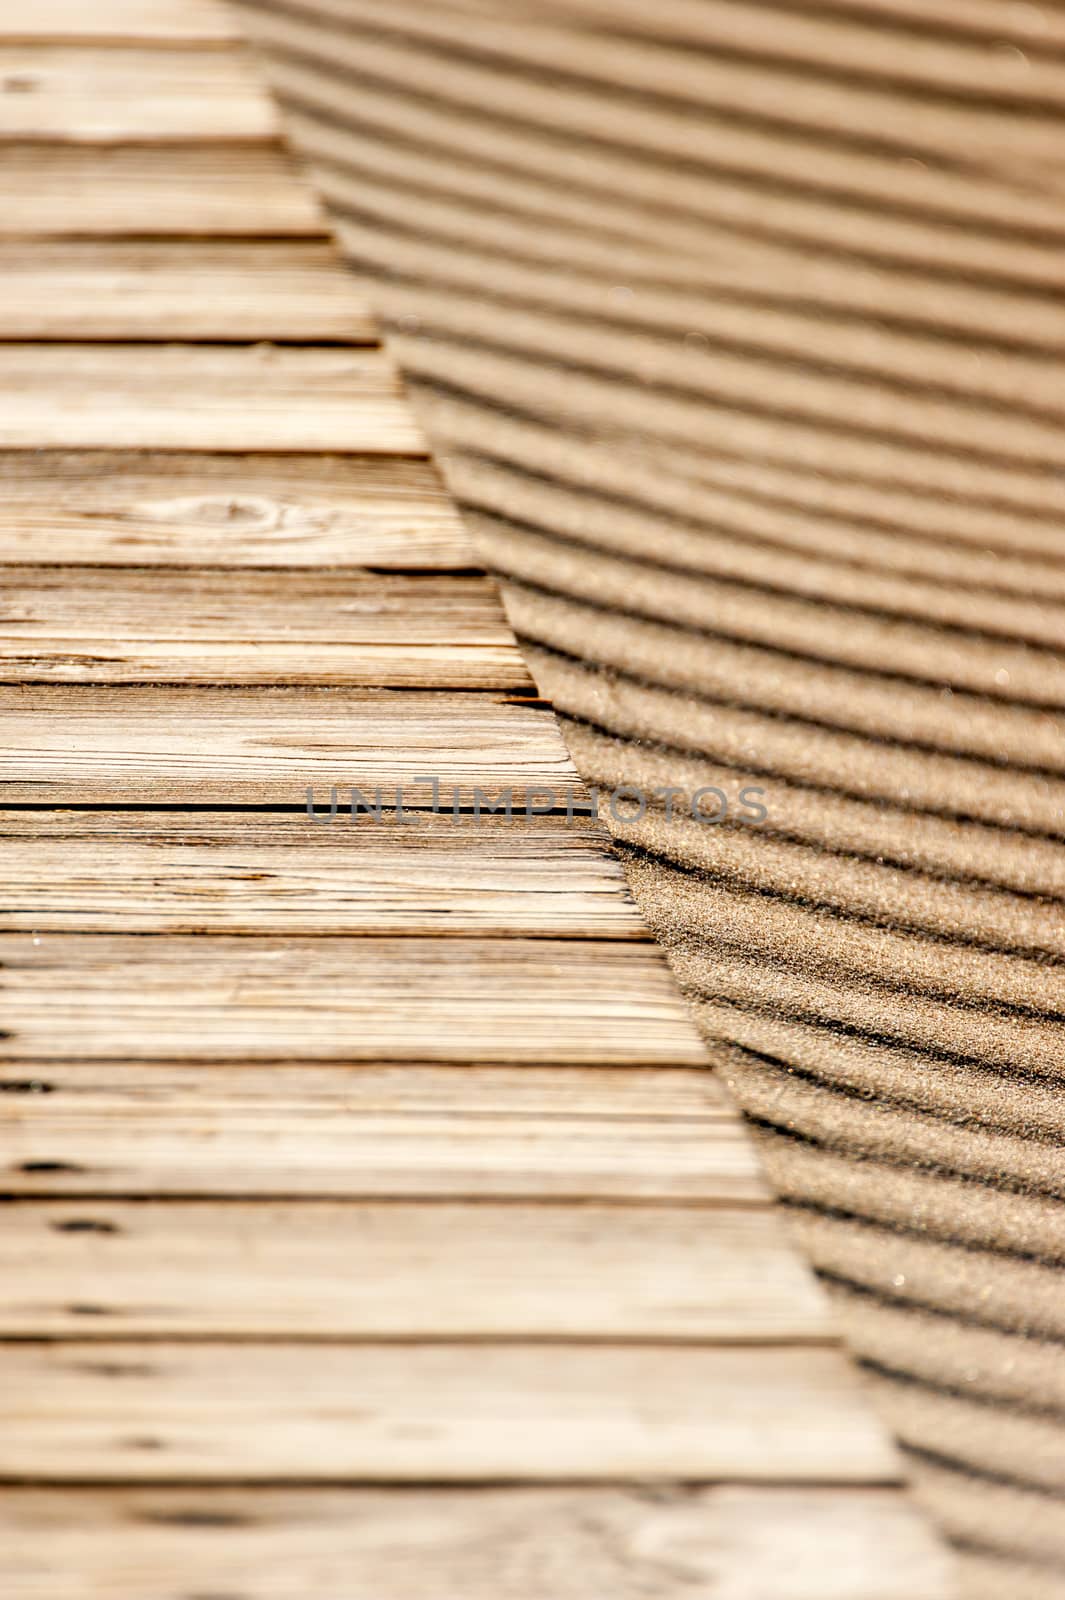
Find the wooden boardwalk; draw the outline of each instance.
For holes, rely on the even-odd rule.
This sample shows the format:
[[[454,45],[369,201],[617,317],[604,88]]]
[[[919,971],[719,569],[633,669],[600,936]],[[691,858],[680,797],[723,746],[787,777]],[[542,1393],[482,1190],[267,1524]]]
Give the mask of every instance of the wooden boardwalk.
[[[475,790],[580,789],[549,707],[542,703],[313,202],[278,141],[276,118],[228,16],[206,0],[42,0],[28,7],[0,4],[0,545],[1,1011],[0,1588],[6,1600],[914,1600],[946,1594],[940,1556],[899,1489],[899,1466],[770,1203],[740,1122],[709,1075],[694,1027],[597,828],[559,815],[471,818]],[[404,787],[412,814],[310,825],[303,792]],[[431,773],[462,815],[431,812]]]

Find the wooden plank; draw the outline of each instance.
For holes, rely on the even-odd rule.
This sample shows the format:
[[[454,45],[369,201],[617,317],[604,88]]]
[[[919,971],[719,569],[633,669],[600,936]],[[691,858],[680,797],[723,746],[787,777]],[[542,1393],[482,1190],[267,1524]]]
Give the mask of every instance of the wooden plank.
[[[38,0],[34,7],[9,8],[8,14],[0,16],[0,41],[75,41],[177,43],[184,44],[230,42],[241,36],[232,16],[218,0],[95,0],[91,8],[76,0]]]
[[[424,454],[424,442],[401,395],[394,370],[381,350],[244,346],[56,344],[0,344],[0,448],[111,448],[242,451],[338,451]]]
[[[207,1494],[188,1489],[115,1488],[68,1491],[10,1488],[0,1493],[0,1527],[11,1600],[40,1600],[85,1594],[95,1600],[188,1600],[192,1594],[240,1596],[242,1600],[306,1600],[312,1595],[349,1600],[650,1600],[904,1600],[945,1600],[951,1592],[945,1560],[910,1507],[894,1489],[657,1485],[651,1494],[645,1488],[289,1489],[212,1488]]]
[[[31,1195],[312,1196],[676,1200],[737,1204],[765,1201],[767,1192],[750,1139],[708,1070],[541,1067],[379,1065],[174,1063],[66,1061],[7,1062],[0,1071],[0,1191]]]
[[[5,286],[0,308],[0,340],[143,340],[151,342],[186,340],[376,343],[378,330],[331,246],[314,241],[138,242],[36,240],[0,243],[0,278]]]
[[[836,1351],[760,1347],[524,1345],[277,1345],[104,1342],[89,1344],[13,1344],[5,1350],[6,1386],[0,1405],[0,1476],[82,1481],[272,1479],[418,1481],[677,1479],[873,1483],[898,1481],[898,1462],[871,1414],[854,1369]]]
[[[303,1202],[291,1203],[30,1202],[8,1208],[0,1235],[0,1275],[8,1286],[0,1312],[0,1336],[217,1337],[416,1339],[483,1338],[828,1342],[833,1330],[825,1299],[783,1235],[778,1215],[770,1210],[718,1210],[710,1227],[703,1211],[689,1206]]]
[[[158,569],[93,570],[56,567],[0,570],[0,682],[254,684],[320,684],[412,687],[512,688],[534,693],[533,682],[505,619],[495,586],[482,577],[408,576],[339,572],[291,572],[281,583],[275,573],[204,570],[160,574]]]
[[[489,827],[456,826],[450,816],[421,813],[400,826],[394,813],[377,824],[369,815],[317,827],[303,814],[140,812],[74,813],[0,811],[0,879],[5,885],[0,927],[4,931],[303,933],[532,935],[543,934],[647,940],[647,930],[627,893],[623,872],[599,833],[561,818],[493,818]]]
[[[279,803],[304,809],[307,788],[321,784],[314,801],[328,812],[331,786],[337,786],[339,807],[347,806],[352,784],[372,798],[380,786],[384,804],[392,804],[399,785],[404,806],[431,806],[433,776],[439,779],[441,805],[472,804],[477,790],[494,799],[502,789],[540,809],[568,794],[583,795],[551,711],[489,692],[328,689],[217,689],[27,685],[0,687],[0,774],[5,800],[44,803]]]
[[[87,143],[175,140],[213,141],[274,139],[278,134],[278,120],[271,98],[255,77],[247,51],[240,47],[205,50],[190,49],[31,43],[0,45],[0,141],[48,140]]]
[[[45,551],[53,562],[172,567],[192,566],[289,568],[370,565],[389,568],[461,570],[477,564],[470,538],[429,462],[371,457],[121,453],[108,451],[68,453],[38,450],[0,455],[0,562],[33,563]]]
[[[5,200],[0,212],[0,237],[149,235],[155,237],[268,235],[321,237],[327,230],[312,189],[298,181],[288,155],[278,146],[239,144],[76,146],[0,142],[0,180]]]
[[[0,1073],[0,1183],[34,1199],[9,1208],[0,1272],[16,1285],[0,1335],[34,1342],[7,1346],[0,1474],[61,1479],[433,1479],[727,1476],[894,1483],[898,1468],[848,1369],[826,1349],[825,1306],[783,1244],[739,1124],[702,1068],[705,1057],[671,980],[634,921],[613,863],[558,819],[454,830],[444,817],[361,830],[313,829],[300,817],[101,815],[8,816],[0,845],[18,932],[0,936],[6,1068]],[[257,240],[222,249],[211,243],[0,246],[0,340],[159,340],[156,350],[12,347],[0,352],[0,561],[16,562],[0,616],[0,668],[21,685],[0,698],[16,738],[0,776],[13,800],[301,803],[307,758],[321,783],[446,767],[466,790],[574,777],[544,710],[445,687],[531,687],[483,580],[351,572],[353,565],[457,569],[475,562],[424,464],[328,461],[320,451],[422,452],[388,367],[342,351],[278,351],[278,342],[371,339],[372,329],[324,249]],[[235,50],[181,46],[199,2],[107,0],[84,22],[66,0],[45,0],[25,39],[65,26],[113,40],[153,29],[153,49],[0,48],[0,138],[19,178],[1,231],[74,233],[297,232],[320,227],[266,147],[275,119]],[[76,1548],[77,1490],[29,1563],[34,1587],[160,1590],[117,1529],[107,1570],[75,1555],[73,1580],[38,1579],[41,1554]],[[434,685],[433,695],[213,692],[103,687],[146,680]],[[162,1581],[183,1597],[217,1595],[239,1569],[173,1549]],[[316,1564],[294,1578],[296,1593],[351,1592],[351,1575],[330,1573],[331,1537],[291,1531],[279,1536]],[[388,1567],[353,1549],[376,1600],[404,1600]],[[262,185],[263,209],[227,202],[239,169]],[[168,460],[57,455],[117,446],[175,452]],[[272,340],[270,350],[195,350],[169,340]],[[571,1576],[586,1592],[623,1594],[583,1557]],[[177,141],[167,172],[127,139]],[[25,686],[37,674],[85,680],[83,690]],[[259,462],[182,456],[194,449],[259,453]],[[587,1530],[567,1491],[558,1514]],[[478,1559],[454,1566],[464,1596]],[[15,1511],[15,1564],[28,1523]]]
[[[11,1059],[280,1060],[394,1060],[701,1065],[706,1058],[686,1008],[657,948],[624,942],[537,940],[306,938],[3,934],[0,941],[6,991],[0,1057]]]

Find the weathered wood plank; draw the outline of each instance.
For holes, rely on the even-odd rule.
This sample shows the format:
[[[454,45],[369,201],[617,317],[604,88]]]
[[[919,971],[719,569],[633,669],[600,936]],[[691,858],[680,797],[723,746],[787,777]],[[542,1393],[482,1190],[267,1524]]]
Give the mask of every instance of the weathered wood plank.
[[[80,40],[193,44],[230,42],[240,37],[239,29],[227,8],[217,0],[97,0],[89,7],[77,0],[37,0],[33,7],[8,7],[0,16],[0,38],[4,41],[57,41],[68,43]]]
[[[45,1600],[83,1594],[95,1600],[188,1600],[192,1594],[240,1595],[241,1600],[307,1600],[311,1595],[352,1600],[655,1600],[945,1600],[950,1591],[944,1559],[916,1516],[895,1490],[874,1488],[658,1487],[650,1494],[643,1488],[323,1489],[106,1489],[67,1491],[9,1488],[0,1493],[0,1530],[9,1577],[9,1600]]]
[[[0,182],[5,200],[0,212],[0,237],[149,235],[153,237],[270,235],[322,237],[327,228],[311,187],[298,181],[289,158],[279,146],[244,144],[136,145],[94,146],[0,143]]]
[[[0,1405],[0,1476],[86,1480],[336,1479],[442,1481],[697,1478],[760,1481],[788,1476],[797,1482],[874,1483],[898,1481],[897,1461],[866,1403],[860,1380],[839,1352],[811,1348],[498,1345],[274,1345],[111,1342],[73,1343],[9,1345],[4,1354],[6,1386]]]
[[[0,569],[0,682],[252,684],[316,684],[535,690],[494,588],[486,578],[366,574],[357,571],[278,574],[222,570],[159,573],[158,568],[105,570],[58,568]]]
[[[45,552],[52,562],[108,566],[320,568],[363,565],[450,570],[477,565],[470,539],[429,462],[369,457],[133,453],[109,451],[68,453],[36,450],[0,455],[0,562],[33,563]]]
[[[322,784],[314,800],[328,810],[331,786],[337,786],[339,806],[346,806],[353,784],[371,799],[380,786],[384,804],[394,803],[400,785],[404,805],[425,807],[433,803],[432,777],[440,779],[440,804],[449,809],[457,792],[460,804],[472,805],[477,790],[494,799],[502,789],[542,810],[568,793],[582,794],[552,712],[489,692],[328,689],[222,689],[27,685],[0,687],[0,780],[5,800],[44,803],[280,803],[304,808],[307,788]]]
[[[102,1059],[399,1061],[703,1065],[705,1051],[658,949],[634,943],[550,940],[307,938],[0,934],[0,963],[5,973],[4,1034],[0,1054],[4,1059]]]
[[[379,349],[292,348],[262,344],[251,346],[56,344],[0,344],[0,448],[111,448],[243,451],[333,451],[424,454],[423,439],[401,395],[393,367]]]
[[[0,938],[6,1065],[0,1072],[0,1187],[39,1198],[9,1209],[0,1275],[16,1284],[0,1335],[77,1337],[75,1344],[8,1346],[1,1473],[62,1478],[535,1478],[709,1475],[894,1482],[897,1467],[848,1370],[827,1350],[699,1349],[692,1340],[821,1341],[828,1330],[818,1293],[784,1247],[738,1118],[723,1102],[675,989],[635,923],[611,861],[558,820],[453,829],[444,817],[343,832],[289,817],[167,817],[40,813],[4,819],[0,859],[18,932]],[[277,341],[370,340],[373,329],[319,244],[23,244],[22,234],[318,234],[318,211],[268,144],[276,120],[238,51],[213,48],[230,30],[196,0],[106,0],[88,17],[66,0],[45,0],[0,56],[0,174],[13,176],[0,247],[0,340],[160,340],[157,350],[0,350],[0,562],[85,562],[81,571],[11,571],[0,636],[0,674],[81,679],[434,684],[434,696],[15,690],[0,699],[18,732],[3,791],[17,799],[301,802],[307,757],[320,786],[437,769],[487,789],[574,777],[552,724],[539,708],[441,692],[448,685],[530,686],[485,585],[476,579],[299,573],[312,566],[472,567],[467,540],[424,463],[328,460],[319,451],[423,451],[387,370],[334,351],[278,351]],[[112,1555],[79,1546],[81,1493],[21,1500],[4,1529],[16,1600],[220,1594],[270,1585],[377,1600],[458,1599],[488,1584],[494,1600],[628,1592],[629,1582],[717,1586],[723,1559],[712,1543],[692,1558],[681,1499],[668,1529],[641,1520],[645,1540],[669,1539],[670,1555],[610,1548],[610,1528],[634,1528],[634,1502],[616,1495],[600,1522],[567,1493],[527,1514],[479,1497],[465,1522],[452,1495],[417,1497],[422,1549],[407,1513],[371,1535],[349,1496],[305,1516],[246,1495],[221,1543],[167,1499],[98,1516]],[[58,455],[114,447],[257,452],[260,459]],[[730,1561],[756,1572],[765,1540],[752,1515]],[[268,351],[180,350],[165,340],[273,340]],[[152,36],[151,50],[72,48],[63,31],[115,41]],[[205,1336],[300,1342],[296,1345],[190,1345]],[[121,1201],[136,1194],[200,1195],[196,1204]],[[810,1542],[801,1516],[783,1511],[801,1554]],[[864,1543],[853,1586],[871,1600]],[[248,937],[170,937],[181,927]],[[201,569],[295,568],[287,575]],[[547,1341],[609,1340],[590,1350]]]
[[[278,118],[271,98],[255,77],[247,51],[240,47],[210,50],[34,43],[0,45],[0,139],[10,142],[47,139],[87,143],[175,140],[211,141],[272,139],[278,136]]]
[[[770,1210],[716,1210],[710,1227],[702,1210],[688,1206],[399,1203],[302,1202],[292,1203],[29,1202],[8,1208],[0,1235],[0,1275],[7,1286],[0,1312],[0,1336],[137,1336],[352,1337],[372,1339],[509,1338],[580,1340],[830,1341],[833,1330],[827,1303]]]
[[[37,240],[0,243],[0,278],[5,286],[0,306],[0,340],[144,340],[154,342],[186,340],[377,343],[377,328],[332,247],[315,241],[143,242]]]
[[[5,885],[0,926],[4,931],[307,933],[510,935],[565,934],[648,940],[645,926],[629,898],[622,871],[597,832],[560,818],[495,817],[485,826],[456,825],[450,816],[421,813],[401,825],[392,812],[377,823],[368,813],[319,827],[302,814],[139,812],[33,812],[0,812],[0,881]]]
[[[706,1070],[613,1068],[380,1065],[173,1063],[67,1061],[42,1063],[7,1062],[0,1071],[0,1190],[16,1194],[59,1195],[311,1196],[676,1200],[746,1204],[768,1198],[751,1141],[716,1080]]]

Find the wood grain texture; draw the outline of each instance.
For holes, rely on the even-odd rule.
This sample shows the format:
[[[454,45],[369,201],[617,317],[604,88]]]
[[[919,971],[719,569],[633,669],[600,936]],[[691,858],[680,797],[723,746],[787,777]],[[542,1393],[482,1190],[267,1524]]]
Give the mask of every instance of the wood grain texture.
[[[53,1600],[56,1594],[114,1600],[149,1594],[153,1600],[187,1600],[190,1593],[239,1595],[242,1600],[306,1600],[311,1593],[361,1600],[643,1600],[882,1600],[947,1600],[946,1566],[929,1538],[891,1490],[869,1488],[673,1487],[644,1488],[324,1489],[161,1489],[120,1487],[95,1490],[6,1489],[0,1493],[0,1525],[12,1600]]]
[[[772,1210],[718,1210],[711,1228],[699,1208],[672,1207],[465,1203],[95,1203],[26,1203],[9,1208],[0,1237],[0,1273],[11,1288],[0,1311],[0,1336],[217,1337],[312,1339],[539,1339],[615,1341],[831,1342],[832,1326],[827,1304],[787,1242]],[[76,1308],[90,1302],[97,1308],[90,1319]]]
[[[10,1059],[118,1059],[375,1061],[394,1060],[700,1065],[705,1058],[687,1011],[659,952],[648,945],[594,940],[303,938],[38,934],[0,934],[6,1000],[0,1056]]]
[[[0,562],[28,564],[41,561],[102,566],[317,568],[371,566],[412,571],[465,569],[477,564],[471,541],[429,462],[357,456],[59,451],[34,450],[0,455]]]
[[[57,567],[0,571],[0,682],[368,685],[374,687],[534,689],[493,585],[484,577],[406,576],[349,572],[292,572],[280,583],[276,572],[237,573],[230,569],[160,573],[158,568],[103,570]]]
[[[0,929],[10,931],[291,933],[552,935],[571,927],[575,936],[646,940],[647,932],[628,895],[622,871],[595,830],[562,817],[494,818],[491,826],[456,825],[448,814],[420,813],[401,825],[392,811],[378,822],[368,813],[340,816],[328,827],[312,824],[306,814],[34,811],[0,813],[0,880],[6,884]]]
[[[493,802],[502,788],[542,809],[568,792],[581,796],[556,723],[548,710],[491,692],[310,689],[210,689],[109,686],[105,696],[94,685],[65,687],[24,685],[0,687],[0,775],[7,800],[52,805],[67,802],[149,803],[271,803],[304,809],[307,788],[322,784],[314,803],[328,811],[333,784],[343,807],[354,784],[372,801],[379,786],[386,804],[401,786],[403,805],[429,807],[433,800],[432,777],[440,779],[440,803],[449,810],[457,788],[460,804],[472,805],[477,788]]]
[[[453,1067],[410,1062],[353,1066],[298,1062],[257,1066],[246,1063],[86,1062],[68,1058],[46,1063],[9,1060],[0,1071],[0,1189],[23,1195],[345,1196],[351,1198],[471,1197],[554,1201],[603,1199],[745,1204],[764,1201],[767,1194],[749,1138],[713,1075],[697,1069],[477,1065],[468,1059]]]
[[[532,687],[383,358],[349,348],[374,332],[320,237],[321,216],[272,139],[273,118],[223,20],[194,0],[102,0],[90,19],[47,0],[6,49],[24,68],[0,95],[2,338],[0,456],[0,710],[12,735],[0,760],[1,793],[28,808],[0,817],[10,932],[0,934],[0,1188],[10,1197],[0,1248],[5,1297],[0,1473],[68,1486],[0,1491],[0,1586],[16,1600],[267,1600],[291,1593],[386,1600],[629,1598],[686,1600],[735,1580],[760,1600],[800,1600],[814,1582],[809,1524],[833,1535],[842,1600],[897,1600],[894,1576],[877,1591],[878,1539],[895,1538],[922,1600],[932,1600],[934,1562],[895,1495],[899,1466],[832,1341],[825,1305],[772,1215],[748,1138],[711,1077],[684,1006],[587,823],[491,816],[478,828],[440,816],[314,829],[300,814],[305,785],[388,784],[434,769],[461,790],[576,784],[556,727]],[[357,1490],[360,1481],[477,1483],[490,1479],[655,1479],[646,1491]],[[853,1486],[720,1502],[670,1487],[687,1476]],[[187,1511],[160,1482],[185,1479],[225,1498]],[[349,1480],[344,1492],[271,1490],[265,1480]],[[231,811],[104,810],[127,803],[231,806]],[[773,1556],[757,1518],[775,1517]]]
[[[0,139],[0,176],[5,201],[0,211],[0,238],[49,237],[120,239],[126,236],[230,238],[252,234],[319,238],[327,231],[316,197],[296,176],[290,159],[279,146],[264,144],[130,144],[85,146],[41,143],[5,143]]]
[[[785,1474],[797,1483],[881,1483],[898,1481],[898,1465],[868,1409],[858,1379],[838,1352],[809,1349],[678,1346],[674,1348],[511,1345],[319,1345],[312,1353],[300,1346],[115,1342],[10,1345],[4,1353],[8,1388],[0,1406],[0,1476],[118,1481],[246,1479],[441,1481],[646,1478],[766,1481]]]
[[[241,36],[227,8],[215,0],[103,0],[88,8],[76,0],[40,0],[32,7],[0,14],[0,39],[11,42],[58,41],[67,44],[78,41],[97,41],[101,43],[209,44],[234,41]]]
[[[0,274],[6,291],[0,304],[0,340],[141,340],[158,343],[181,340],[377,343],[376,328],[331,246],[309,241],[150,242],[72,241],[53,242],[39,239],[29,242],[0,241]]]
[[[380,350],[246,346],[39,344],[0,345],[0,448],[109,448],[244,451],[333,451],[424,454],[423,439],[402,399],[394,369]]]
[[[182,140],[241,141],[274,139],[279,129],[273,104],[251,71],[247,52],[239,48],[210,50],[84,45],[57,43],[0,44],[0,141],[43,140],[88,143]]]

